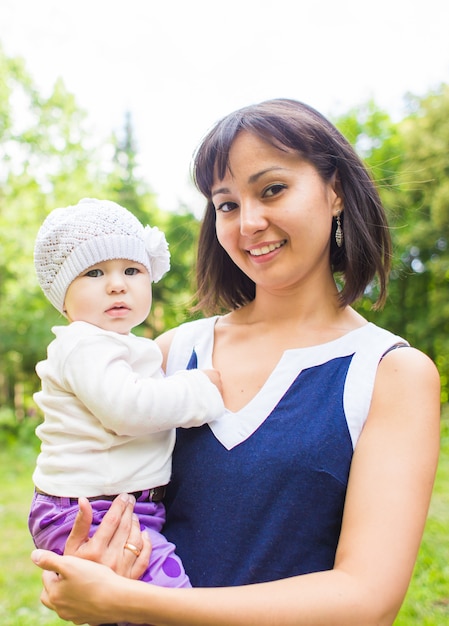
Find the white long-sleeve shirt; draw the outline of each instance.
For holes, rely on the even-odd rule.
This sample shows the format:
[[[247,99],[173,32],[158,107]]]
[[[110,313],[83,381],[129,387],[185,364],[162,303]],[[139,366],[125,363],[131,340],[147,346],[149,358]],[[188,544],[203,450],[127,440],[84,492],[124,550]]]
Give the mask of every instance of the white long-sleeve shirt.
[[[44,421],[35,432],[41,440],[41,450],[33,477],[35,484],[40,490],[53,495],[70,497],[108,495],[142,490],[166,484],[170,480],[172,454],[175,438],[174,428],[199,426],[220,417],[225,409],[218,389],[201,370],[180,371],[169,377],[164,377],[161,367],[162,355],[156,343],[146,338],[106,331],[85,322],[74,322],[67,326],[59,326],[52,329],[57,338],[48,346],[47,359],[37,364],[36,370],[42,382],[42,390],[35,394],[35,401],[44,413]]]

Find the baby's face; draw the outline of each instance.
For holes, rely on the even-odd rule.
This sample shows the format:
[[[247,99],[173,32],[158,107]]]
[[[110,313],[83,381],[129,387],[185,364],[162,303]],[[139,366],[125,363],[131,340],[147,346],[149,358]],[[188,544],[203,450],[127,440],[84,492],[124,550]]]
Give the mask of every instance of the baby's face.
[[[151,280],[147,269],[141,264],[125,259],[113,259],[96,264],[84,271],[71,283],[66,293],[64,305],[64,310],[70,322],[77,321],[86,321],[105,330],[114,331],[121,334],[127,334],[136,326],[146,319],[150,311],[152,299]]]

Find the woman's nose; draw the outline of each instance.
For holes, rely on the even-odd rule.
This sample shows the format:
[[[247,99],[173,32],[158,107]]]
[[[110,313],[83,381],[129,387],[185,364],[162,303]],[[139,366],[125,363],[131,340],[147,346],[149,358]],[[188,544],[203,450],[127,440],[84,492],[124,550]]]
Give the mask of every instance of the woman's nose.
[[[249,236],[259,231],[264,230],[267,226],[268,222],[263,205],[261,203],[252,201],[241,202],[240,211],[240,231],[242,235]]]

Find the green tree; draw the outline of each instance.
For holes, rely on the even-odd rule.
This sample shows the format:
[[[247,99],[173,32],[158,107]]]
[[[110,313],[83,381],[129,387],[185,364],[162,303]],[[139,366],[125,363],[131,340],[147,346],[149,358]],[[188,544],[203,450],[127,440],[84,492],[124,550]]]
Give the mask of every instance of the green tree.
[[[110,191],[110,198],[129,209],[145,225],[157,226],[164,232],[169,243],[171,258],[171,267],[169,273],[153,286],[153,306],[148,319],[141,327],[139,331],[149,337],[156,336],[165,330],[179,324],[187,317],[192,298],[193,286],[193,270],[195,261],[196,243],[199,225],[197,220],[187,207],[179,207],[177,212],[163,212],[158,209],[155,196],[139,174],[139,161],[136,141],[131,112],[126,112],[122,133],[113,137],[114,150],[113,169],[107,184]]]
[[[374,101],[370,100],[366,103],[353,108],[335,121],[336,125],[354,146],[357,152],[367,166],[378,187],[392,230],[392,237],[395,250],[394,254],[392,279],[398,275],[397,267],[401,252],[396,248],[395,225],[400,224],[402,219],[398,204],[398,188],[397,181],[403,158],[402,139],[398,131],[398,125],[393,122],[389,114],[378,107]],[[403,327],[400,311],[388,304],[383,312],[373,311],[372,307],[377,295],[377,286],[374,282],[369,288],[361,302],[357,304],[365,316],[386,326],[397,331]],[[397,286],[390,282],[390,302]]]
[[[45,298],[38,286],[33,263],[34,240],[42,221],[53,208],[78,202],[81,197],[103,197],[112,199],[127,207],[144,223],[158,226],[165,232],[170,245],[172,270],[153,288],[154,305],[149,319],[136,331],[150,337],[178,324],[185,319],[192,294],[191,282],[198,223],[194,216],[183,206],[178,213],[163,213],[158,209],[155,196],[139,174],[139,159],[131,115],[127,112],[122,134],[113,136],[109,144],[94,145],[87,124],[86,114],[79,108],[73,95],[67,91],[61,79],[57,80],[49,97],[44,98],[38,91],[20,59],[7,58],[0,46],[0,151],[3,165],[0,178],[0,426],[5,410],[19,420],[35,409],[31,393],[39,386],[34,364],[45,357],[46,347],[52,338],[51,327],[64,321]],[[109,162],[104,156],[108,151],[111,156]]]
[[[436,90],[421,98],[408,96],[410,115],[400,123],[399,130],[403,139],[404,153],[403,162],[399,173],[402,191],[398,200],[404,216],[404,228],[398,230],[397,239],[403,252],[402,260],[407,271],[406,277],[405,300],[408,312],[406,327],[410,337],[437,362],[442,381],[442,401],[447,402],[449,398],[449,208],[449,164],[447,156],[449,148],[449,86],[443,84]]]
[[[37,285],[33,263],[34,240],[41,223],[51,208],[69,203],[83,195],[91,195],[97,187],[94,171],[94,152],[87,147],[88,134],[83,131],[84,113],[77,108],[75,100],[66,90],[61,79],[56,82],[52,93],[47,99],[40,96],[21,60],[8,58],[0,47],[0,147],[3,165],[1,176],[0,213],[0,405],[13,407],[19,417],[24,415],[32,401],[30,391],[36,383],[34,368],[35,362],[44,357],[46,345],[51,337],[50,326],[60,318],[46,300]]]
[[[371,305],[376,292],[374,284],[358,306],[366,317],[406,337],[412,344],[425,352],[437,363],[442,379],[442,402],[448,402],[449,356],[449,287],[448,256],[449,194],[447,153],[449,146],[449,87],[443,84],[439,89],[423,97],[407,96],[408,113],[404,119],[395,123],[372,102],[354,109],[337,121],[337,125],[350,139],[369,167],[380,189],[380,193],[389,217],[394,248],[393,266],[390,280],[388,301],[382,312],[372,312]]]
[[[37,283],[33,262],[34,240],[42,222],[52,208],[75,203],[82,197],[105,197],[115,200],[129,209],[144,223],[158,226],[165,231],[170,244],[172,269],[166,277],[154,286],[154,306],[148,321],[137,331],[151,337],[184,320],[191,295],[191,275],[198,222],[184,206],[177,214],[165,214],[158,209],[155,196],[138,173],[139,166],[136,140],[130,114],[126,113],[123,134],[113,137],[109,145],[93,145],[87,125],[86,114],[79,108],[73,95],[67,91],[61,78],[56,81],[51,95],[45,98],[40,95],[21,60],[8,58],[0,47],[0,150],[3,166],[0,178],[0,407],[10,407],[19,419],[34,407],[31,396],[38,383],[34,370],[36,362],[45,357],[46,346],[52,338],[51,326],[64,321],[44,297]],[[109,162],[104,158],[105,148],[111,155]]]
[[[106,184],[106,191],[109,197],[129,210],[143,223],[151,219],[157,219],[158,210],[154,195],[143,178],[139,174],[139,167],[138,146],[133,124],[131,112],[127,111],[125,115],[123,128],[120,133],[113,133],[111,143],[113,149],[112,170],[107,177]]]

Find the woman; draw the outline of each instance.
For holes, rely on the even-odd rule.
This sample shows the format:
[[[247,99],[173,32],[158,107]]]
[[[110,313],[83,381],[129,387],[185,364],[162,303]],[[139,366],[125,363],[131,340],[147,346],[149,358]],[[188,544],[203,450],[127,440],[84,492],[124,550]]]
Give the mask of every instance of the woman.
[[[206,312],[228,310],[226,314],[188,323],[160,337],[168,374],[182,367],[216,368],[221,372],[227,414],[213,425],[179,432],[169,493],[165,534],[175,544],[195,588],[190,590],[165,589],[122,578],[104,567],[68,556],[34,553],[35,563],[51,572],[44,575],[43,603],[76,622],[142,621],[154,624],[214,625],[315,624],[353,625],[392,624],[406,593],[422,535],[436,469],[439,444],[439,377],[431,361],[400,338],[367,322],[350,306],[377,276],[378,306],[385,301],[390,255],[390,242],[384,212],[372,181],[352,148],[331,123],[310,107],[292,100],[274,100],[237,111],[217,124],[201,144],[194,161],[195,182],[208,200],[198,252],[199,304]],[[97,535],[86,543],[85,530],[91,510],[81,501],[82,516],[65,551],[108,564],[125,576],[137,577],[147,558],[148,544],[131,518],[132,501],[118,500]],[[127,541],[143,550],[138,558],[122,549]],[[334,273],[342,275],[343,288],[337,288]]]

